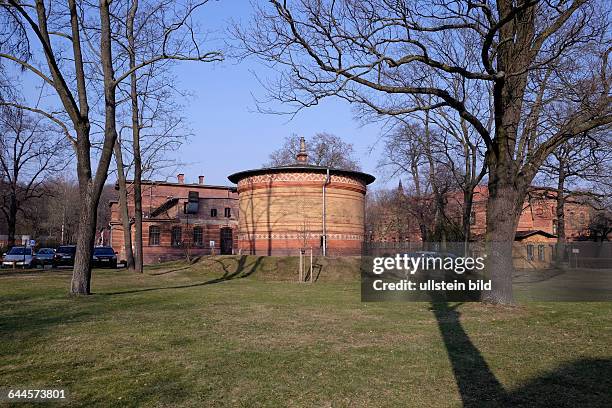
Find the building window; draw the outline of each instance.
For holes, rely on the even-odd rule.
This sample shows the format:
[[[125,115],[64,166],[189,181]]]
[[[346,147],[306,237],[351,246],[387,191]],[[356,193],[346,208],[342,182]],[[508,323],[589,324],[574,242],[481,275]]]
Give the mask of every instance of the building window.
[[[476,212],[474,211],[473,210],[470,214],[470,225],[475,225],[476,223]]]
[[[194,246],[202,246],[203,244],[203,231],[202,227],[194,227],[193,232],[193,242]]]
[[[177,247],[181,245],[182,237],[182,228],[179,226],[174,226],[171,231],[171,246],[176,247]]]
[[[528,244],[530,245],[527,245],[527,260],[529,261],[533,261],[534,259],[534,247],[532,244]]]
[[[552,222],[552,231],[553,235],[556,235],[557,233],[557,221],[555,218]]]
[[[160,228],[157,226],[150,226],[149,229],[149,245],[151,246],[155,246],[160,245]]]
[[[545,246],[543,245],[538,245],[538,260],[541,261],[545,261]]]
[[[217,210],[218,209],[214,208],[210,210],[210,216],[213,217],[217,217]]]
[[[584,226],[586,223],[586,218],[585,213],[580,213],[579,216],[579,218],[581,226]]]
[[[225,209],[225,214],[224,214],[226,218],[230,218],[231,216],[231,208],[227,207]]]

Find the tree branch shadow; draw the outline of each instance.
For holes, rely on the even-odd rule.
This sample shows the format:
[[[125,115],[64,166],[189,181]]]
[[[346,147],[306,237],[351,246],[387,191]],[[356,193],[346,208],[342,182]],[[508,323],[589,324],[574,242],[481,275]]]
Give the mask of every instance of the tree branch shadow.
[[[579,406],[598,407],[610,407],[612,399],[612,359],[581,359],[563,364],[552,371],[546,373],[513,390],[506,390],[489,367],[484,357],[472,341],[462,325],[458,309],[461,303],[451,305],[432,294],[431,308],[436,319],[447,353],[464,407],[575,407]]]
[[[253,274],[257,270],[263,259],[260,255],[251,266],[247,268],[246,262],[248,258],[245,254],[239,258],[237,265],[233,271],[228,268],[228,266],[219,260],[215,259],[213,260],[221,265],[224,272],[221,277],[202,282],[189,284],[139,289],[102,293],[99,295],[110,296],[139,293],[155,291],[190,288],[220,283],[235,279],[240,279],[245,278]]]

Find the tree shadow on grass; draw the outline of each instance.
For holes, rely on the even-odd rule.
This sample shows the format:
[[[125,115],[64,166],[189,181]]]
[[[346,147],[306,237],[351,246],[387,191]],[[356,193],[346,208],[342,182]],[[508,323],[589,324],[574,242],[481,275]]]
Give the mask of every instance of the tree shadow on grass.
[[[431,304],[449,358],[464,407],[610,407],[612,399],[612,359],[582,359],[564,364],[514,390],[506,390],[493,373],[481,353],[473,343],[463,327],[460,318],[460,313],[457,309],[461,304],[452,305],[434,298]]]
[[[0,270],[0,278],[9,277],[45,277],[52,276],[61,277],[72,276],[72,270],[60,269],[52,268],[54,269],[28,269],[24,270],[14,269],[10,269]]]
[[[234,270],[230,270],[226,264],[216,259],[213,260],[218,263],[224,271],[221,277],[202,282],[188,284],[149,288],[113,292],[99,293],[100,295],[109,296],[147,292],[196,287],[220,283],[231,280],[245,278],[253,274],[257,270],[263,259],[263,257],[259,256],[252,265],[248,266],[246,264],[248,257],[244,255],[239,258],[239,259]]]

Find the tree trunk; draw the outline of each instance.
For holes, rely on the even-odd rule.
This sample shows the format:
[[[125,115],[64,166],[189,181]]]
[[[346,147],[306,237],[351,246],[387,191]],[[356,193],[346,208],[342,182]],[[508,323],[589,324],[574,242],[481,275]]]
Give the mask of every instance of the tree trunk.
[[[11,192],[9,205],[7,221],[8,227],[8,236],[7,243],[9,248],[15,247],[15,240],[17,217],[17,207],[18,209],[16,194],[14,188]]]
[[[142,205],[141,172],[136,171],[134,172],[139,174],[135,177],[134,184],[134,198],[135,214],[134,212],[135,220],[135,259],[135,271],[139,273],[143,273],[143,267],[144,263],[143,254],[143,235],[142,220],[143,220]],[[137,170],[140,164],[135,165]]]
[[[557,232],[556,230],[557,237],[556,254],[557,260],[562,262],[565,261],[565,244],[566,240],[564,211],[565,201],[564,189],[565,179],[565,164],[561,161],[559,164],[559,168],[556,203],[556,222]]]
[[[472,214],[474,191],[471,186],[463,191],[463,203],[462,226],[462,230],[464,245],[464,252],[466,257],[469,244],[471,237],[471,230]]]
[[[75,129],[77,133],[76,149],[77,155],[77,169],[81,198],[77,248],[70,293],[82,295],[90,294],[92,252],[95,240],[97,216],[97,210],[101,193],[108,174],[108,170],[117,136],[116,127],[116,87],[112,62],[111,31],[109,5],[108,0],[100,0],[100,53],[102,69],[104,74],[105,126],[105,135],[104,142],[99,158],[96,176],[92,180],[91,161],[90,123],[87,116],[81,117]],[[70,6],[74,29],[73,34],[75,47],[80,45],[78,40],[77,17],[74,1],[70,1]],[[82,104],[86,106],[85,92],[86,88],[84,84],[85,78],[84,73],[80,72],[77,76],[80,94],[84,100]],[[80,57],[80,49],[74,53]],[[77,64],[80,70],[82,65]]]
[[[140,144],[140,124],[138,100],[137,79],[136,70],[130,76],[130,91],[132,114],[132,129],[134,160],[134,192],[133,196],[134,204],[135,232],[135,268],[136,272],[143,273],[143,239],[142,222],[143,218],[142,207],[142,164]],[[136,49],[134,33],[134,21],[138,7],[138,0],[133,1],[128,13],[127,24],[127,33],[129,48],[130,69],[136,68]]]
[[[489,183],[489,197],[487,201],[486,231],[486,272],[492,284],[492,289],[483,298],[484,302],[496,304],[514,304],[512,281],[514,270],[512,252],[516,230],[525,194],[518,190],[510,178],[497,177],[492,173]]]
[[[126,266],[129,271],[133,272],[135,269],[134,252],[133,254],[132,243],[131,226],[128,205],[127,185],[123,160],[121,146],[119,139],[117,139],[114,148],[115,159],[117,167],[117,175],[119,190],[119,204],[120,208],[124,239],[124,248],[126,259]]]
[[[80,211],[77,244],[71,286],[71,293],[78,295],[89,295],[91,292],[91,267],[92,255],[95,238],[95,234],[97,218],[97,210],[100,194],[96,194],[93,184],[90,180],[86,185],[81,187]]]

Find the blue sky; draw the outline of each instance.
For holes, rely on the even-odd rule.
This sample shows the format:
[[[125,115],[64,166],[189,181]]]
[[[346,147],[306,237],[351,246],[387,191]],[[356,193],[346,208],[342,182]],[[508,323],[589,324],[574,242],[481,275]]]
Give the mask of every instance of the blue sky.
[[[181,102],[185,109],[184,114],[193,135],[174,155],[182,164],[177,170],[186,174],[186,182],[196,182],[199,175],[205,175],[207,184],[231,185],[226,176],[238,171],[260,167],[267,161],[270,153],[281,146],[285,137],[294,134],[309,137],[318,132],[331,133],[354,145],[355,155],[364,171],[377,176],[376,187],[382,184],[376,166],[379,159],[380,143],[376,144],[381,132],[379,124],[364,125],[355,120],[350,104],[340,99],[327,99],[315,107],[305,109],[292,119],[288,116],[267,114],[256,112],[255,98],[262,99],[266,97],[266,92],[256,79],[253,72],[263,79],[272,79],[278,74],[254,58],[238,62],[228,58],[225,62],[215,63],[186,62],[178,64],[173,73],[177,79],[179,88],[188,92],[192,96],[187,100]],[[247,25],[253,10],[248,0],[222,0],[210,2],[199,9],[194,16],[203,30],[209,31],[210,49],[222,48],[231,20]],[[40,80],[30,73],[17,74],[24,85],[23,93],[32,105],[39,95]],[[176,176],[173,169],[163,171],[168,178]],[[55,97],[48,88],[46,94],[53,105]],[[109,182],[115,182],[115,174],[109,174]]]
[[[261,78],[274,77],[276,73],[254,59],[238,62],[230,60],[218,64],[184,63],[176,71],[180,87],[191,92],[194,96],[186,105],[186,115],[195,136],[180,150],[181,161],[186,164],[182,167],[188,181],[195,181],[200,173],[205,175],[207,184],[228,184],[227,175],[240,170],[259,167],[268,160],[268,154],[282,144],[284,137],[295,133],[305,136],[311,136],[318,132],[328,132],[339,136],[354,145],[356,154],[364,171],[377,175],[376,164],[379,158],[378,153],[369,151],[380,136],[380,125],[362,125],[354,119],[350,104],[338,99],[328,99],[318,106],[304,110],[293,118],[256,112],[254,97],[263,98],[266,94],[255,78],[251,71],[256,71]],[[215,30],[214,37],[221,37],[231,18],[247,24],[252,9],[249,1],[217,1],[207,4],[198,14],[202,26]]]

